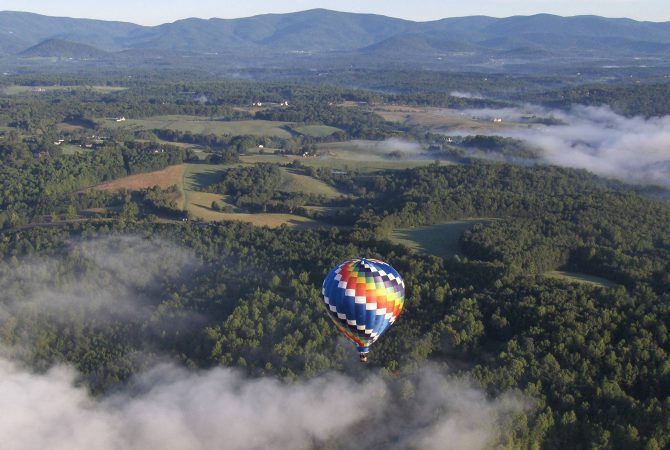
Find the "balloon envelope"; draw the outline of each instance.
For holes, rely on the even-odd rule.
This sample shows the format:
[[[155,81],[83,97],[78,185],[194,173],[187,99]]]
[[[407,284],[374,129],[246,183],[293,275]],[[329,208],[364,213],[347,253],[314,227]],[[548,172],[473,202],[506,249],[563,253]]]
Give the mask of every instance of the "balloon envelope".
[[[395,269],[386,263],[375,259],[356,258],[343,262],[329,272],[323,283],[322,293],[331,318],[341,332],[348,338],[354,342],[361,353],[368,353],[370,345],[376,341],[396,320],[403,308],[405,292],[405,283]]]

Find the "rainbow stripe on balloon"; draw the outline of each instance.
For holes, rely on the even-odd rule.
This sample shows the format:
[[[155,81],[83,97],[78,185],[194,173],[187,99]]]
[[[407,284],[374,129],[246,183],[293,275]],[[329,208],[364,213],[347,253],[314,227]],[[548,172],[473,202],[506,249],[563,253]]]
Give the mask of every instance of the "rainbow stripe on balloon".
[[[398,272],[387,263],[373,259],[357,258],[345,261],[329,272],[323,283],[322,293],[331,318],[341,332],[357,345],[359,352],[367,353],[371,345],[395,322],[403,308],[405,293],[405,284]]]

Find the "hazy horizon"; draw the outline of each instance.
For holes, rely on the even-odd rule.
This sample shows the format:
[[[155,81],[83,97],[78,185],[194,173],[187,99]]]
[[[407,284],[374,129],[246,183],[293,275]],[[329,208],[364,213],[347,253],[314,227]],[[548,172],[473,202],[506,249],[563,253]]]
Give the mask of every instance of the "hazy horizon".
[[[482,15],[499,18],[520,15],[552,14],[561,16],[596,15],[611,18],[629,18],[635,20],[658,22],[670,21],[670,8],[664,1],[656,0],[633,1],[629,0],[580,2],[569,0],[555,2],[510,0],[505,1],[479,0],[465,4],[459,2],[432,0],[423,1],[420,9],[404,2],[372,0],[363,4],[352,1],[326,1],[304,0],[290,2],[282,1],[269,3],[259,0],[251,0],[242,4],[206,0],[198,3],[196,7],[172,0],[165,2],[148,1],[141,4],[127,0],[119,0],[113,3],[76,0],[56,4],[46,3],[40,0],[5,0],[2,11],[26,12],[52,16],[129,22],[142,25],[151,26],[191,18],[207,19],[211,18],[232,19],[267,14],[282,14],[317,9],[325,9],[342,12],[375,14],[415,21],[428,21],[446,18]]]

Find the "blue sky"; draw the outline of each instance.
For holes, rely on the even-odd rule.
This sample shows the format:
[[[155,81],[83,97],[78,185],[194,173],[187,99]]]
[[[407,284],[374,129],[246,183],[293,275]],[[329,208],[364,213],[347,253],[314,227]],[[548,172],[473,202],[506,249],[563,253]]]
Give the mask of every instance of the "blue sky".
[[[128,21],[148,25],[153,25],[190,17],[208,18],[213,17],[227,18],[244,17],[258,14],[289,12],[315,8],[324,8],[342,11],[374,13],[420,21],[471,15],[487,15],[497,17],[549,13],[567,16],[586,14],[594,14],[609,17],[627,17],[639,20],[670,21],[670,0],[448,0],[321,0],[194,0],[190,1],[172,0],[0,0],[0,10],[28,11],[49,15]]]

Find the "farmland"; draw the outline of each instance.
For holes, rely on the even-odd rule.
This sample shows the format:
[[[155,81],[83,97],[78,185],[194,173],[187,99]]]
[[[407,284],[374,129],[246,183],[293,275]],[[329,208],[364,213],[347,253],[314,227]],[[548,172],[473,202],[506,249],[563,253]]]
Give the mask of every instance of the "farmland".
[[[2,345],[15,343],[40,378],[53,363],[72,366],[68,384],[105,400],[128,387],[143,390],[145,372],[156,362],[167,361],[184,372],[224,374],[228,366],[255,381],[269,376],[286,388],[336,372],[351,372],[357,351],[341,346],[321,304],[322,279],[339,262],[362,255],[390,262],[406,281],[405,307],[397,325],[374,348],[367,367],[353,369],[383,374],[393,401],[386,410],[402,418],[426,408],[419,372],[431,367],[428,389],[433,396],[461,382],[478,386],[477,405],[487,405],[507,418],[494,429],[513,431],[515,440],[482,444],[485,448],[669,448],[670,437],[664,432],[669,345],[668,332],[670,214],[665,201],[649,197],[667,192],[604,180],[589,172],[548,164],[512,164],[519,139],[503,137],[511,129],[565,139],[566,156],[590,139],[583,127],[575,127],[575,147],[567,144],[568,132],[539,107],[528,116],[521,102],[505,109],[439,109],[426,105],[477,105],[486,101],[455,102],[448,98],[451,86],[436,94],[432,73],[420,75],[431,87],[431,92],[414,91],[412,74],[401,74],[394,94],[288,81],[137,79],[120,72],[108,84],[125,83],[129,90],[107,95],[87,90],[55,90],[2,97],[0,116],[0,219],[4,300],[0,305]],[[0,79],[7,85],[31,82],[37,86],[69,82],[63,76],[27,74]],[[611,123],[640,127],[630,137],[664,128],[664,120],[622,117]],[[308,440],[305,446],[349,448],[354,440]],[[618,135],[619,128],[592,124],[598,136]],[[410,442],[393,434],[373,448]],[[485,153],[495,161],[474,161],[475,152]],[[272,105],[284,97],[291,101],[288,109]],[[105,85],[107,80],[87,76],[86,83]],[[509,397],[520,409],[499,408]],[[61,308],[71,296],[74,310]],[[481,80],[462,91],[476,92]],[[222,117],[266,120],[223,121]],[[577,115],[566,109],[555,117]],[[266,109],[248,107],[261,100]],[[645,154],[636,146],[637,160]],[[625,97],[636,98],[637,88]]]
[[[222,136],[226,135],[233,136],[242,135],[265,136],[284,138],[291,138],[291,133],[285,129],[289,122],[257,120],[226,121],[195,116],[175,115],[166,115],[140,119],[129,118],[125,121],[117,122],[114,118],[98,119],[98,124],[111,128],[123,128],[136,131],[143,130],[171,130],[181,132],[189,132],[193,134],[213,135]]]
[[[323,125],[304,125],[300,126],[295,126],[291,128],[296,132],[307,136],[316,137],[326,137],[332,135],[334,132],[343,131],[339,128]]]
[[[109,182],[101,184],[95,187],[96,190],[106,191],[111,192],[123,189],[128,190],[138,190],[156,186],[163,188],[167,188],[174,185],[181,186],[184,172],[187,165],[183,164],[170,166],[162,170],[146,173],[132,175]]]
[[[210,164],[199,163],[195,164],[187,164],[186,169],[183,175],[183,187],[185,191],[200,191],[207,187],[207,186],[216,182],[220,179],[221,175],[229,166]]]
[[[98,185],[94,189],[102,191],[112,192],[122,190],[135,191],[156,186],[166,189],[172,186],[177,186],[178,189],[174,199],[177,205],[183,205],[185,201],[184,190],[182,186],[184,175],[187,165],[185,164],[170,166],[162,170],[146,173],[132,175],[109,182]]]
[[[211,221],[231,220],[248,222],[260,226],[277,227],[283,224],[299,227],[313,227],[321,224],[311,219],[293,214],[260,213],[256,214],[246,213],[242,210],[233,207],[234,212],[224,212],[216,211],[211,208],[212,202],[216,201],[224,206],[234,206],[227,202],[227,197],[219,194],[203,192],[203,189],[219,180],[223,172],[232,166],[197,163],[172,166],[160,171],[139,174],[126,177],[96,186],[96,190],[113,191],[124,189],[133,191],[158,186],[165,188],[176,184],[179,189],[179,197],[175,199],[178,205],[196,219]],[[282,168],[283,172],[283,182],[279,189],[285,192],[301,192],[322,195],[328,198],[339,197],[341,193],[321,181]]]
[[[426,166],[434,162],[430,160],[378,160],[372,159],[368,160],[362,159],[357,160],[353,159],[342,159],[324,156],[304,158],[276,155],[248,155],[240,157],[240,160],[247,163],[256,163],[263,162],[285,164],[294,160],[298,161],[305,166],[317,168],[327,168],[346,171],[355,169],[360,172],[373,172],[385,170],[399,170],[417,167]],[[452,164],[446,161],[440,161],[439,164],[444,165]]]
[[[282,183],[279,188],[280,191],[287,192],[300,192],[310,194],[322,195],[328,198],[335,198],[341,195],[343,195],[334,188],[323,182],[309,176],[297,173],[293,169],[283,168],[282,171]]]
[[[221,221],[225,220],[246,222],[258,226],[266,226],[272,228],[276,228],[282,225],[287,225],[291,227],[306,228],[320,226],[319,222],[298,215],[277,213],[260,213],[256,214],[242,213],[226,213],[215,211],[205,206],[198,204],[191,203],[188,210],[191,215],[196,218],[207,221]]]
[[[374,111],[388,121],[400,124],[404,126],[420,126],[428,128],[435,131],[445,131],[452,129],[467,130],[472,133],[490,130],[493,128],[498,129],[509,126],[506,123],[494,123],[490,120],[472,117],[463,111],[444,108],[420,107],[422,108],[398,105],[394,106],[389,105],[377,108]]]

